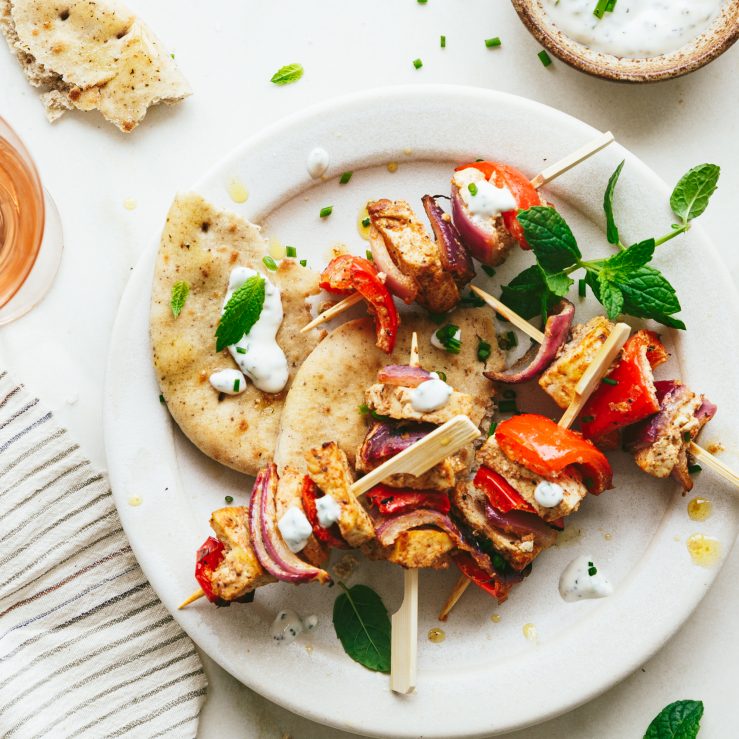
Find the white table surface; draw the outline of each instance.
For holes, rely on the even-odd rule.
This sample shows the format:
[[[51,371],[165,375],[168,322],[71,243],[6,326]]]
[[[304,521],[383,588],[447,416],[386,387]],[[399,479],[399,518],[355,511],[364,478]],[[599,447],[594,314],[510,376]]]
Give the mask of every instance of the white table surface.
[[[63,217],[66,247],[60,273],[50,294],[32,313],[0,332],[0,351],[10,369],[59,414],[97,465],[105,466],[101,426],[103,377],[110,331],[120,296],[139,253],[158,235],[174,192],[185,188],[240,141],[287,114],[321,100],[359,90],[401,83],[456,83],[510,91],[556,107],[614,135],[670,183],[695,164],[709,160],[723,166],[720,188],[700,222],[718,247],[735,282],[739,284],[739,258],[734,227],[739,193],[739,47],[687,78],[649,86],[624,86],[589,78],[556,61],[546,70],[536,56],[540,48],[520,23],[507,0],[430,0],[423,6],[412,0],[284,0],[280,2],[167,0],[130,0],[173,52],[196,93],[182,105],[154,110],[138,130],[126,137],[94,114],[69,114],[52,127],[46,122],[39,101],[4,48],[0,48],[0,111],[24,138]],[[514,735],[529,738],[639,737],[662,705],[679,698],[702,698],[706,707],[701,737],[724,737],[735,731],[739,646],[734,620],[739,607],[739,556],[734,552],[699,608],[666,647],[629,678],[595,701],[548,723]],[[200,728],[201,737],[293,737],[297,739],[336,739],[350,735],[310,723],[258,697],[204,657],[211,686]],[[269,83],[274,70],[290,62],[302,62],[307,73],[299,83],[281,89]],[[484,38],[501,36],[503,46],[486,50]],[[122,207],[129,197],[138,201],[134,211]],[[447,35],[447,49],[439,49],[439,34]],[[419,56],[425,65],[417,72],[411,62]]]

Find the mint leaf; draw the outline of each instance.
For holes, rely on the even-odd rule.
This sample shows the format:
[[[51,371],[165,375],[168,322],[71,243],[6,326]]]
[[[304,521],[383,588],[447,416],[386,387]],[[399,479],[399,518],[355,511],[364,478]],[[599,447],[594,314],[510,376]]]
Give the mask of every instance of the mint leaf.
[[[707,207],[710,197],[716,189],[720,173],[720,166],[712,164],[701,164],[691,169],[679,180],[670,197],[670,205],[674,213],[685,223],[701,215]]]
[[[679,311],[681,307],[673,287],[659,271],[651,267],[643,266],[629,273],[628,280],[618,276],[613,277],[614,282],[621,290],[624,297],[624,310],[627,306],[639,312],[629,312],[633,316],[649,318],[656,314],[670,315]]]
[[[631,270],[646,265],[652,258],[655,248],[655,240],[652,238],[633,245],[607,259],[603,264],[610,272],[614,272]]]
[[[259,318],[264,304],[265,296],[265,279],[257,274],[246,280],[243,285],[234,292],[223,310],[216,332],[216,351],[220,352],[225,348],[240,341],[244,335],[250,331]]]
[[[536,206],[519,212],[517,218],[524,230],[525,238],[535,255],[540,266],[547,272],[558,272],[577,263],[581,255],[572,231],[559,213],[551,207]]]
[[[390,673],[391,645],[391,623],[386,609],[379,595],[368,586],[358,585],[348,588],[340,581],[339,586],[345,591],[336,598],[333,610],[333,622],[336,634],[347,654],[355,661],[371,670],[386,673]]]
[[[171,288],[171,294],[170,305],[172,313],[175,319],[179,316],[190,292],[190,286],[188,282],[184,281],[176,281]]]
[[[608,281],[607,277],[603,272],[599,276],[599,299],[605,308],[607,315],[610,320],[614,320],[621,314],[624,303],[624,296],[620,288],[612,282]]]
[[[533,265],[517,275],[508,285],[501,286],[501,299],[504,304],[520,315],[527,319],[540,314],[542,310],[542,301],[546,300],[546,308],[550,308],[558,299],[557,295],[551,292],[547,286],[543,270],[537,265]]]
[[[609,179],[605,192],[603,206],[606,217],[606,234],[608,242],[615,245],[619,243],[619,233],[615,221],[613,211],[613,201],[615,188],[625,162],[623,159]]]
[[[284,85],[296,82],[303,76],[304,71],[303,66],[297,63],[282,66],[271,78],[271,82],[277,85]]]
[[[550,273],[544,273],[544,277],[546,285],[550,292],[559,297],[563,297],[566,296],[570,288],[575,281],[567,275],[561,272],[552,274]]]
[[[668,705],[657,715],[647,729],[643,739],[695,739],[700,729],[700,723],[704,710],[703,702],[692,700],[679,700]]]

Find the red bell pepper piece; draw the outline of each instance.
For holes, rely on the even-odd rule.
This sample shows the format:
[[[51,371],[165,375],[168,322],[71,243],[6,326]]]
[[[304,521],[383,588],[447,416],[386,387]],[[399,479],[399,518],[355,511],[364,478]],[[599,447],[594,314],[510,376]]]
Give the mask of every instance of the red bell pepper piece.
[[[480,170],[488,181],[492,181],[497,187],[506,186],[512,194],[517,204],[517,210],[506,211],[501,214],[506,228],[523,249],[531,249],[525,239],[523,228],[519,222],[517,216],[518,210],[523,210],[542,204],[541,198],[526,176],[517,169],[509,165],[495,162],[485,161],[470,163],[456,167],[455,172],[471,167]]]
[[[334,258],[327,266],[321,276],[320,287],[332,293],[347,294],[356,291],[367,301],[368,308],[374,316],[378,347],[387,353],[391,353],[395,345],[400,321],[393,297],[378,275],[376,268],[369,260],[346,254]]]
[[[217,568],[223,559],[224,555],[224,543],[213,537],[208,537],[198,550],[196,557],[195,577],[205,595],[210,602],[216,602],[218,599],[213,592],[212,583],[212,579],[213,573]]]
[[[552,479],[573,468],[580,474],[589,492],[596,495],[612,487],[612,470],[606,457],[592,443],[577,432],[560,427],[550,419],[536,414],[520,414],[500,423],[495,432],[496,441],[509,459],[521,464],[535,473]]]
[[[536,509],[523,498],[505,479],[502,475],[487,467],[481,466],[478,470],[473,481],[474,485],[485,493],[491,506],[502,513],[506,513],[512,510],[518,510],[536,513]]]
[[[581,428],[584,435],[592,439],[598,439],[619,429],[637,422],[659,411],[659,401],[656,394],[652,369],[665,361],[669,355],[656,334],[652,331],[640,330],[630,337],[624,346],[617,365],[607,376],[607,382],[602,382],[585,405],[581,414]]]
[[[503,584],[493,575],[491,575],[481,568],[468,553],[459,551],[453,555],[455,562],[463,574],[476,585],[497,599],[500,604],[507,599],[511,584]]]
[[[375,505],[380,513],[384,515],[395,515],[418,509],[433,509],[445,514],[450,512],[451,506],[449,498],[446,493],[434,491],[425,491],[394,488],[383,484],[379,484],[371,489],[367,494],[368,499]]]
[[[303,480],[302,492],[302,501],[305,514],[313,529],[313,533],[318,540],[333,548],[345,549],[350,548],[341,535],[339,527],[335,524],[328,528],[323,528],[320,524],[317,513],[316,500],[320,491],[311,478],[306,475]]]

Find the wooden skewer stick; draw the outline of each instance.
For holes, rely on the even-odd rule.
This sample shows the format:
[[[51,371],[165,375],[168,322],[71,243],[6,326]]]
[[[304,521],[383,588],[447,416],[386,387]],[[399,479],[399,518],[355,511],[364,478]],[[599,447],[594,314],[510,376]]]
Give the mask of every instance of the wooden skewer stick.
[[[688,451],[692,456],[706,465],[728,482],[739,489],[739,475],[731,469],[715,456],[693,442],[691,442]]]
[[[401,607],[391,618],[391,662],[390,685],[392,691],[403,694],[411,693],[415,689],[417,666],[418,615],[418,598],[419,576],[418,569],[404,569],[404,589]],[[419,367],[419,356],[417,332],[412,333],[409,365],[413,367]]]
[[[438,616],[438,620],[444,622],[446,621],[450,612],[467,589],[471,582],[466,575],[461,574]]]
[[[614,135],[609,131],[601,134],[594,139],[547,168],[532,179],[530,184],[537,190],[545,184],[553,180],[600,151],[614,141]],[[355,293],[336,304],[318,316],[301,329],[301,333],[316,327],[338,315],[360,301],[361,297]],[[499,313],[516,325],[515,320],[508,317],[504,311],[508,309],[498,301],[498,307],[490,303]],[[531,336],[540,343],[543,341],[543,334],[537,332],[538,336]],[[525,320],[516,316],[521,321]]]
[[[544,343],[545,335],[499,300],[490,294],[474,285],[469,286],[472,291],[499,314],[526,334],[535,341],[540,344]]]
[[[205,595],[204,591],[202,589],[198,589],[187,598],[178,606],[178,611],[184,608],[193,602],[201,598]]]

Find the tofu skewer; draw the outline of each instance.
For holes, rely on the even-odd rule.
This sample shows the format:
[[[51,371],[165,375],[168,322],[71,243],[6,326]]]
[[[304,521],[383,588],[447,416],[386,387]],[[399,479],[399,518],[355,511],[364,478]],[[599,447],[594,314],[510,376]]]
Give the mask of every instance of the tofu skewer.
[[[533,188],[538,189],[597,153],[614,141],[612,133],[607,131],[550,166],[537,175],[530,181]],[[362,298],[356,292],[336,303],[307,324],[301,329],[301,333],[307,332],[329,321],[360,302]],[[509,318],[504,311],[509,310],[504,306],[499,312],[517,326],[515,319],[524,321],[514,313],[514,318]],[[540,344],[543,340],[543,334],[532,327],[532,330],[537,331],[539,338],[534,337]],[[475,287],[471,286],[473,290],[478,291]]]

